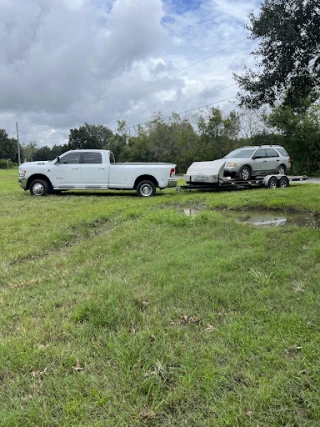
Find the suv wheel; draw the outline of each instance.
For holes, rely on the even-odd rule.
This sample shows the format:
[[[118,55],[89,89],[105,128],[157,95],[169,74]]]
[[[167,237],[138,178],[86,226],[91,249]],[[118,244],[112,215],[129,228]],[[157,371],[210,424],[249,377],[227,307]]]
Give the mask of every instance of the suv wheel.
[[[251,170],[249,166],[243,166],[240,171],[239,174],[240,179],[244,181],[246,181],[250,179],[251,175]]]

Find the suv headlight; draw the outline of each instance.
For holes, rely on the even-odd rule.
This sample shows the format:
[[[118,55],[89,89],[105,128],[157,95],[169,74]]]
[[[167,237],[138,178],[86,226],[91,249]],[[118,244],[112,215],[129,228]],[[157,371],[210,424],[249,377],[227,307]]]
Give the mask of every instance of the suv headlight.
[[[237,167],[237,163],[231,162],[227,162],[225,166],[226,167]]]

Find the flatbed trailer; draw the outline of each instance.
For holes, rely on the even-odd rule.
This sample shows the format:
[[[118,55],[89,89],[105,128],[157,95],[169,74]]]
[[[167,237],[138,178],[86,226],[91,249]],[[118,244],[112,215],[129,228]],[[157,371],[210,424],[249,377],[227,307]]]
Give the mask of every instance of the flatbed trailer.
[[[247,189],[255,187],[261,187],[270,188],[274,189],[279,187],[281,188],[285,188],[289,186],[290,182],[299,181],[304,181],[310,179],[306,176],[298,176],[276,175],[268,175],[263,178],[244,181],[232,179],[219,179],[219,181],[215,183],[197,182],[187,182],[186,185],[177,186],[177,190],[190,190],[194,189],[211,190],[219,190],[217,191],[226,190]]]
[[[247,189],[255,187],[276,188],[285,188],[289,186],[290,182],[299,181],[304,181],[310,179],[306,176],[289,176],[281,174],[270,174],[266,176],[244,181],[228,177],[224,177],[224,161],[218,161],[214,162],[208,162],[194,163],[188,170],[184,177],[187,185],[178,186],[176,190],[190,190],[194,189],[203,190],[214,190],[218,191],[225,190]]]

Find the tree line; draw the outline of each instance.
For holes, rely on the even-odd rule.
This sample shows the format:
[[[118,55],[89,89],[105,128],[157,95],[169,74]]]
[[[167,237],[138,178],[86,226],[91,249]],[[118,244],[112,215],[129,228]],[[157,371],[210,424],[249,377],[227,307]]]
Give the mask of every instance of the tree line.
[[[247,145],[278,144],[283,145],[292,157],[293,172],[312,175],[320,173],[320,105],[312,104],[307,110],[298,114],[293,112],[289,107],[278,107],[267,113],[248,110],[244,112],[232,111],[226,115],[218,108],[211,108],[195,117],[189,118],[181,118],[178,114],[174,113],[167,119],[160,113],[155,113],[151,120],[143,126],[137,126],[134,135],[130,134],[125,122],[118,122],[118,132],[113,132],[106,126],[86,123],[78,128],[70,129],[68,144],[38,147],[36,142],[32,141],[21,147],[21,157],[23,161],[31,161],[52,160],[64,152],[74,149],[107,149],[112,151],[118,162],[175,162],[179,173],[184,173],[192,162],[212,160],[221,158],[234,149]],[[8,161],[17,163],[17,141],[13,138],[9,138],[5,130],[0,130],[0,159],[2,159],[2,167],[8,167]]]

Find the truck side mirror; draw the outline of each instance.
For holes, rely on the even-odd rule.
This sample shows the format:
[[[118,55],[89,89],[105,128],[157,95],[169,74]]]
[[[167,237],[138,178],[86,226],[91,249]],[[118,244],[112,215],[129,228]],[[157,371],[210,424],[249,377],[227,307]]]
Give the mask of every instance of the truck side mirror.
[[[58,164],[60,164],[60,158],[61,157],[57,156],[57,159],[55,163]]]

